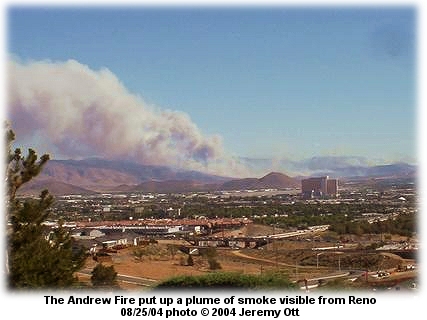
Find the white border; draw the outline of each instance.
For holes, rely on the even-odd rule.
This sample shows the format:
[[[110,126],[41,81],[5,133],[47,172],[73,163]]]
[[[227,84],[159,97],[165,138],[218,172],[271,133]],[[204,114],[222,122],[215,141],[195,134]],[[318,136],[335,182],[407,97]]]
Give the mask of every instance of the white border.
[[[418,192],[420,196],[420,222],[421,249],[424,249],[424,238],[421,231],[425,230],[425,217],[426,201],[423,196],[427,190],[425,172],[423,166],[426,160],[424,148],[427,127],[424,122],[427,118],[423,95],[425,67],[424,59],[425,55],[425,6],[423,1],[397,1],[353,2],[331,1],[327,2],[311,1],[268,1],[264,2],[252,1],[168,1],[160,0],[155,2],[149,1],[125,1],[118,3],[107,1],[79,1],[44,1],[36,3],[22,1],[2,2],[3,6],[1,25],[3,29],[1,36],[2,43],[6,46],[6,8],[10,5],[74,5],[84,6],[127,5],[162,5],[166,6],[187,5],[211,5],[232,6],[237,5],[252,6],[284,5],[313,6],[323,5],[330,6],[339,5],[352,6],[413,5],[417,7],[418,13],[418,95],[418,134],[419,182]],[[312,307],[300,306],[301,315],[298,319],[324,318],[333,319],[359,319],[365,317],[380,317],[390,319],[397,319],[418,317],[420,307],[425,300],[424,295],[426,284],[421,280],[421,290],[415,295],[396,294],[384,295],[375,295],[378,303],[374,306],[318,306]],[[2,303],[4,316],[22,318],[42,318],[46,319],[61,318],[69,319],[81,317],[86,318],[93,317],[105,319],[120,319],[120,306],[114,305],[103,307],[95,305],[46,305],[43,296],[48,293],[12,293],[7,291],[3,292]],[[6,88],[5,75],[6,53],[3,49],[1,63],[1,88]],[[92,297],[117,295],[119,293],[96,294],[91,291],[87,293],[80,292],[75,294],[83,297],[88,295]],[[422,250],[421,262],[422,268],[420,275],[425,275],[425,267],[424,250]],[[227,292],[219,294],[220,297],[227,297],[233,295],[243,295],[240,293]],[[70,293],[52,292],[57,297],[62,296],[67,299]],[[372,296],[372,293],[361,292],[360,297]],[[337,297],[341,294],[333,293],[329,294],[321,293],[331,297]],[[135,294],[123,293],[124,295],[138,297],[141,295]],[[3,106],[7,105],[6,97],[3,93]],[[3,276],[0,285],[6,287]],[[170,293],[171,297],[178,298],[177,294]],[[1,261],[4,266],[4,257],[2,253]],[[287,293],[282,293],[276,296],[283,296]],[[4,268],[2,268],[2,275],[4,275]],[[156,317],[161,320],[165,317]],[[304,291],[299,293],[305,295]],[[261,292],[256,294],[262,296]],[[270,296],[274,294],[266,293]],[[261,308],[260,304],[256,307]],[[293,295],[297,293],[289,293]]]

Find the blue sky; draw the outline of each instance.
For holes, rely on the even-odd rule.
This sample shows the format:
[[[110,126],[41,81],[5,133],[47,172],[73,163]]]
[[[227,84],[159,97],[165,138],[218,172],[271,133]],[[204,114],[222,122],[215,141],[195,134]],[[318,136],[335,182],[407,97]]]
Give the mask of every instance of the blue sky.
[[[362,156],[373,162],[416,162],[417,70],[417,7],[291,7],[283,5],[272,7],[203,8],[191,7],[167,7],[163,8],[143,7],[8,7],[8,55],[20,63],[39,61],[63,62],[72,59],[92,70],[108,69],[130,93],[161,110],[184,112],[205,136],[218,135],[227,154],[238,157],[303,159],[315,156]]]

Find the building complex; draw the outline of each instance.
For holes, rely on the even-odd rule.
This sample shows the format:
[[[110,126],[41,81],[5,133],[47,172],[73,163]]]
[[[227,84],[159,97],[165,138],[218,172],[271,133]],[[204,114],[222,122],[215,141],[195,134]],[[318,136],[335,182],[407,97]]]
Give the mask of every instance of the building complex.
[[[338,179],[331,179],[327,176],[322,177],[315,177],[301,180],[302,196],[307,199],[313,198],[330,197],[336,197],[338,194]]]

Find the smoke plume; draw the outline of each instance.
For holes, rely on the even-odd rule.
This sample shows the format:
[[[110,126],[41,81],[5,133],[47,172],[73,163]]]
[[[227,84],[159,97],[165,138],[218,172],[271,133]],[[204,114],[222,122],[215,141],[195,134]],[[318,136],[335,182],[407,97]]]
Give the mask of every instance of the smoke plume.
[[[201,170],[213,173],[226,173],[221,168],[237,168],[239,164],[233,164],[233,160],[225,155],[220,136],[204,136],[187,114],[178,111],[162,110],[146,104],[141,98],[129,92],[114,74],[107,69],[103,69],[96,71],[74,60],[63,62],[39,62],[23,63],[9,60],[8,69],[8,116],[19,140],[31,139],[41,141],[63,157],[80,158],[95,156],[113,159],[123,159],[144,164],[165,165],[186,169]]]

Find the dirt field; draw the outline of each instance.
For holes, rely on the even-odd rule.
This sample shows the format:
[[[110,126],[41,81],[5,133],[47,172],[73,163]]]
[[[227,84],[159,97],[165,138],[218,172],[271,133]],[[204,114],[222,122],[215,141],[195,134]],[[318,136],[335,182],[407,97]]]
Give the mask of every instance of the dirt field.
[[[177,275],[188,275],[192,276],[205,274],[210,272],[206,258],[198,256],[193,256],[194,266],[182,265],[187,260],[187,255],[178,251],[174,257],[158,256],[154,255],[149,257],[144,257],[140,260],[136,258],[133,253],[133,247],[124,249],[120,250],[116,253],[111,255],[111,260],[103,262],[106,265],[114,265],[116,272],[120,275],[126,275],[135,277],[152,279],[160,282]],[[224,253],[223,250],[218,250],[218,255],[217,259],[221,266],[221,271],[235,272],[251,274],[258,274],[263,271],[257,261],[249,262],[243,262],[239,259],[229,255],[230,252]],[[120,281],[119,282],[120,287],[124,289],[144,289],[141,286]],[[92,258],[88,258],[86,262],[85,269],[93,269],[97,263]],[[86,275],[78,274],[79,280],[88,283],[90,282],[90,277]]]
[[[193,256],[194,264],[193,266],[186,265],[188,255],[178,250],[173,256],[167,251],[167,246],[171,244],[178,245],[188,245],[186,241],[172,240],[159,240],[156,246],[157,251],[149,255],[145,255],[140,259],[136,258],[134,252],[135,248],[133,247],[117,250],[117,253],[112,253],[108,259],[100,260],[106,265],[114,265],[116,272],[120,275],[125,275],[156,280],[160,282],[177,275],[201,275],[210,272],[207,258],[200,256]],[[238,250],[216,248],[217,255],[215,258],[219,263],[221,267],[221,271],[242,273],[247,274],[259,274],[276,268],[273,261],[269,261],[256,258],[252,259],[244,255],[240,255]],[[270,227],[250,225],[237,230],[222,232],[220,234],[226,236],[257,235],[265,235],[273,232],[273,228]],[[126,282],[119,281],[120,287],[124,289],[144,289],[144,287]],[[85,270],[92,270],[98,263],[89,256],[84,267]],[[90,275],[79,273],[77,275],[80,281],[90,286]],[[277,233],[281,230],[275,230]]]
[[[332,243],[312,242],[302,239],[298,240],[282,240],[273,242],[259,249],[244,249],[238,250],[217,248],[215,258],[219,263],[222,271],[249,274],[258,274],[270,271],[280,271],[288,275],[291,280],[309,279],[326,274],[336,273],[341,266],[337,264],[341,262],[344,269],[344,263],[352,259],[340,252],[324,253],[318,255],[311,249],[315,247],[330,246]],[[151,251],[138,258],[134,252],[136,247],[128,247],[111,254],[107,259],[102,261],[106,265],[113,265],[118,275],[123,275],[154,280],[160,282],[177,275],[202,275],[211,271],[206,257],[198,256],[192,256],[194,265],[187,265],[188,255],[178,250],[174,252],[168,251],[168,245],[176,245],[189,244],[182,240],[160,240],[157,244],[150,246]],[[272,227],[250,225],[241,229],[227,232],[226,236],[235,236],[248,235],[252,236],[263,235],[274,232],[282,232],[278,230],[272,231]],[[401,258],[391,255],[384,255],[381,259],[381,264],[385,269],[395,266],[400,262],[404,262]],[[143,290],[147,287],[125,281],[118,281],[120,288],[127,290]],[[91,257],[86,260],[85,270],[92,270],[96,263]],[[79,280],[90,285],[90,276],[78,273]]]

